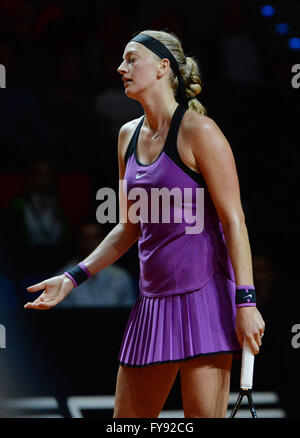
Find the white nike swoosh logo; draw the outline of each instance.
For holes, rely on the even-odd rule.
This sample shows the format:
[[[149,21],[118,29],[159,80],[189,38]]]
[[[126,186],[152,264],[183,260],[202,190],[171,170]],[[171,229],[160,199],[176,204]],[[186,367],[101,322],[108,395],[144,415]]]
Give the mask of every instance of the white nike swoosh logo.
[[[252,298],[252,294],[250,294],[243,297],[245,298],[249,297]]]
[[[136,174],[136,179],[138,179],[144,176],[145,175],[147,174],[145,173],[141,174]]]

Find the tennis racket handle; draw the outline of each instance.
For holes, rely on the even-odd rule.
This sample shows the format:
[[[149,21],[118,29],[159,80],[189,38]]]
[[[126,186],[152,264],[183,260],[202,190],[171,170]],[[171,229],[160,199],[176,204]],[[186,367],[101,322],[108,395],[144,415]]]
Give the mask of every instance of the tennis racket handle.
[[[247,341],[244,339],[241,370],[240,383],[240,385],[241,389],[252,389],[253,381],[254,359],[254,354],[253,354]]]

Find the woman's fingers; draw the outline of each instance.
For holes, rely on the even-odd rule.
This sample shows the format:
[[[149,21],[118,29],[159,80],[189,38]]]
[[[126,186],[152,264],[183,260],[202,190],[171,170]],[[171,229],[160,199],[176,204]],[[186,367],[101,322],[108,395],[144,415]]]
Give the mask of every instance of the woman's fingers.
[[[261,336],[258,334],[246,334],[239,332],[237,332],[238,343],[239,342],[241,346],[242,347],[243,347],[244,341],[244,339],[246,339],[251,350],[254,355],[258,354],[259,352],[260,347],[262,344],[261,340]]]
[[[247,340],[249,347],[250,347],[253,354],[256,355],[259,353],[259,347],[261,346],[261,342],[260,337],[258,337],[255,335],[247,335],[249,336],[245,336]]]
[[[50,308],[54,306],[58,302],[55,300],[34,300],[36,301],[26,303],[24,307],[27,309],[31,308],[34,309],[41,309],[45,310]]]
[[[25,309],[48,309],[54,306],[63,300],[70,286],[65,284],[65,276],[61,275],[45,280],[41,282],[28,287],[26,289],[30,292],[36,292],[45,289],[35,300],[31,302],[27,302],[24,306]],[[74,287],[73,284],[72,282],[72,287]]]
[[[43,294],[44,296],[43,292],[35,301],[31,302],[27,302],[24,306],[25,309],[30,309],[28,308],[37,309],[42,309],[44,304],[44,299]],[[43,282],[30,286],[26,288],[29,292],[35,292],[46,288],[46,283],[44,280]]]
[[[50,306],[45,304],[46,303],[40,303],[30,302],[25,304],[24,308],[29,309],[45,310],[50,308]]]
[[[254,336],[254,338],[258,346],[261,347],[262,344],[261,337],[260,333],[255,333]]]
[[[264,324],[262,324],[262,325],[259,329],[259,334],[261,338],[262,338],[264,334],[265,328]]]
[[[258,354],[262,343],[262,339],[264,332],[265,328],[265,324],[260,314],[257,309],[251,308],[241,308],[237,310],[236,329],[237,337],[239,342],[242,347],[243,345],[243,339],[246,339],[253,354]]]
[[[30,286],[26,288],[29,292],[35,292],[46,288],[46,282],[44,281],[39,283],[38,283],[34,285]]]
[[[58,297],[56,298],[48,298],[42,295],[35,300],[36,301],[31,302],[27,302],[24,306],[25,309],[30,309],[28,308],[37,309],[41,309],[45,310],[50,308],[54,306],[60,302],[61,301]]]
[[[40,306],[45,304],[44,300],[42,296],[42,295],[37,298],[37,299],[32,302],[27,302],[24,307],[27,309],[29,308],[33,308],[37,309],[41,307]]]

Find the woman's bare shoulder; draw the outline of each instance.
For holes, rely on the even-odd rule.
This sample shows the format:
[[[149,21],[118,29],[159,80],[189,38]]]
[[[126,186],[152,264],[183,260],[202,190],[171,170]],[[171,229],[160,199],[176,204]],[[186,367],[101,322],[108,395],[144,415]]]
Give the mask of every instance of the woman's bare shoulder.
[[[141,120],[143,116],[140,117],[129,121],[122,125],[119,131],[118,148],[119,152],[119,156],[123,158],[124,159],[127,148],[129,144],[131,138],[136,128]]]
[[[196,160],[200,160],[207,158],[210,154],[214,155],[219,153],[224,155],[225,153],[229,152],[230,146],[229,142],[220,128],[214,120],[206,115],[202,115],[192,110],[188,110],[186,115],[183,119],[183,134],[185,143],[190,147]]]
[[[143,116],[140,117],[132,120],[131,120],[122,125],[119,131],[119,137],[123,138],[128,136],[133,133],[136,128],[138,124],[141,120]]]
[[[214,120],[206,115],[203,115],[193,110],[188,109],[182,120],[182,125],[183,133],[188,136],[194,135],[195,133],[199,133],[199,131],[207,129],[212,129],[217,128],[217,126]]]

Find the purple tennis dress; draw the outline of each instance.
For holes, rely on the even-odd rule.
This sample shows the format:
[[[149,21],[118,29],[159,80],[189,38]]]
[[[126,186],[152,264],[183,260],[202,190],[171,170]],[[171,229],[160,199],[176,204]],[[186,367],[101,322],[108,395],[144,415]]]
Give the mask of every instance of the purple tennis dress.
[[[220,222],[203,177],[189,168],[182,162],[177,149],[177,137],[181,121],[186,109],[179,104],[173,115],[167,138],[161,153],[153,163],[145,165],[138,161],[136,149],[139,134],[145,115],[141,120],[132,137],[125,156],[126,167],[125,178],[127,194],[134,189],[147,193],[148,209],[143,209],[140,216],[141,234],[138,243],[140,266],[140,275],[139,282],[140,294],[131,311],[122,342],[118,359],[121,365],[138,367],[161,363],[176,362],[205,355],[214,355],[222,353],[241,353],[241,348],[235,333],[235,288],[234,275]],[[169,194],[168,203],[161,201],[160,208],[153,200],[159,191]],[[168,204],[170,217],[162,208]]]

